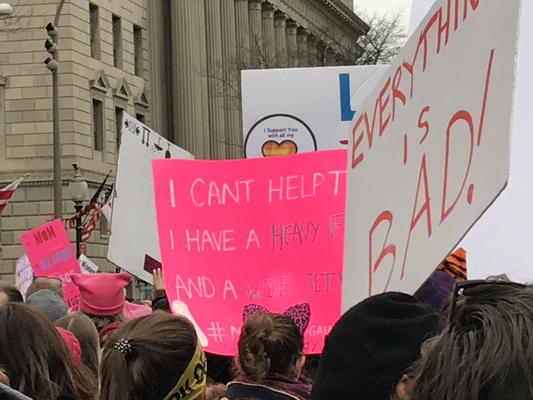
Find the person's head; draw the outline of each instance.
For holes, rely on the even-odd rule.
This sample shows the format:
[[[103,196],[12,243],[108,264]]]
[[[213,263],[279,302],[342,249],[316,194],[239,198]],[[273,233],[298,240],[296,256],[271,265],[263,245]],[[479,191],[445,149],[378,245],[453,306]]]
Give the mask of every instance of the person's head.
[[[24,302],[23,297],[19,290],[13,285],[9,283],[0,281],[0,307],[10,302]]]
[[[80,289],[80,310],[86,314],[97,316],[114,316],[122,313],[125,301],[124,290],[131,280],[131,276],[126,273],[98,273],[96,274],[72,274],[71,278],[73,282]]]
[[[26,298],[30,296],[34,293],[43,289],[47,289],[57,294],[59,297],[64,298],[64,292],[63,285],[62,281],[58,278],[54,277],[35,277],[34,281],[29,287],[26,293]]]
[[[400,293],[387,293],[374,296],[367,299],[348,310],[335,325],[327,338],[316,378],[313,385],[311,400],[335,399],[389,400],[405,371],[418,359],[422,343],[436,333],[440,317],[429,306],[419,302],[412,296]]]
[[[305,359],[303,352],[304,339],[300,331],[290,317],[281,315],[263,314],[257,314],[250,317],[245,320],[238,343],[237,378],[245,378],[257,382],[261,382],[270,375],[281,375],[295,379],[299,378]]]
[[[206,366],[205,357],[193,326],[186,319],[161,312],[155,312],[154,314],[126,322],[114,333],[104,347],[101,366],[101,399],[139,400],[158,400],[171,398],[173,394],[187,393],[179,399],[186,400],[199,399],[205,390],[206,380]]]
[[[434,339],[412,374],[413,375],[411,400],[469,400],[473,399],[494,400],[528,399],[533,398],[533,289],[529,288],[512,286],[508,284],[485,283],[478,286],[465,288],[459,297],[450,323],[444,331]]]
[[[66,329],[74,334],[80,344],[81,350],[81,361],[83,366],[91,375],[94,382],[98,382],[99,356],[100,347],[99,344],[99,336],[95,326],[91,320],[85,315],[81,313],[73,313],[60,319],[55,322],[56,326]]]
[[[68,308],[62,297],[61,297],[54,292],[48,289],[43,289],[35,292],[26,298],[26,303],[39,310],[53,322],[67,315]]]
[[[76,366],[72,357],[57,330],[47,318],[38,311],[27,305],[19,303],[9,303],[0,309],[0,364],[9,378],[12,387],[35,399],[55,399],[60,395],[68,395],[76,399],[85,400],[94,399],[96,388],[87,379]]]
[[[101,337],[101,343],[103,344],[107,338],[118,325],[117,323],[125,320],[123,313],[125,299],[124,290],[131,280],[131,276],[126,273],[99,273],[95,274],[72,274],[72,281],[80,289],[80,311],[87,315],[94,323],[99,333],[106,337]],[[105,332],[111,328],[111,332]]]

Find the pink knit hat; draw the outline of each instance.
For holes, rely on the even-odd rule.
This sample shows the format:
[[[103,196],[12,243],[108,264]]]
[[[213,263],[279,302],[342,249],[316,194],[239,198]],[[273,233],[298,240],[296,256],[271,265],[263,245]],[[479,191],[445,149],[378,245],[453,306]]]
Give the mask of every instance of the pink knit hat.
[[[140,318],[141,317],[152,314],[152,310],[150,306],[137,304],[126,301],[125,300],[124,307],[124,313],[127,318],[131,320],[132,319]]]
[[[95,274],[72,274],[72,281],[80,290],[80,310],[90,315],[103,316],[112,316],[120,314],[123,309],[125,298],[123,290],[131,281],[131,276],[126,273],[97,273]]]
[[[70,352],[74,361],[75,361],[76,365],[81,366],[81,347],[79,342],[75,335],[71,332],[65,329],[60,327],[56,327],[57,330]]]

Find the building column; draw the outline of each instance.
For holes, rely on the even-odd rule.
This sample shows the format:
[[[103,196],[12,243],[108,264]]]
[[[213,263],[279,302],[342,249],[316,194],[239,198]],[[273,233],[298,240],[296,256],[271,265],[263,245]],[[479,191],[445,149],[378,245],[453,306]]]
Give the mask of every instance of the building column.
[[[308,57],[308,65],[311,67],[316,67],[318,64],[318,39],[317,37],[313,35],[309,35],[307,39]]]
[[[288,57],[288,67],[298,67],[298,54],[297,31],[297,25],[294,21],[290,20],[286,22],[286,38]]]
[[[308,60],[308,53],[307,40],[308,32],[303,28],[298,28],[297,33],[298,58],[298,63],[299,67],[306,67],[309,65]]]
[[[248,4],[249,8],[249,16],[250,38],[251,65],[258,68],[261,64],[261,58],[263,42],[262,38],[263,36],[261,11],[262,13],[262,0],[249,0]]]
[[[250,41],[250,28],[249,19],[248,0],[235,0],[235,14],[236,48],[238,64],[238,68],[247,68],[250,64],[250,52],[251,48]]]
[[[207,72],[209,115],[210,159],[225,159],[226,153],[226,143],[224,105],[224,91],[220,83],[224,78],[224,73],[222,61],[221,20],[221,11],[220,2],[216,0],[205,0],[205,16],[207,55]]]
[[[277,11],[274,15],[274,27],[275,45],[276,67],[286,68],[288,64],[288,55],[287,44],[286,25],[287,17],[284,13]]]
[[[325,57],[326,65],[329,66],[333,66],[337,65],[336,62],[337,55],[335,50],[333,48],[329,47],[326,50]]]
[[[151,115],[151,124],[152,128],[163,135],[168,133],[163,131],[164,107],[163,102],[167,97],[164,90],[166,83],[163,76],[165,55],[164,52],[164,25],[163,0],[156,0],[148,3],[148,17],[149,19],[148,26],[150,61],[150,91]]]
[[[206,56],[206,39],[204,2],[196,0],[171,0],[173,59],[174,134],[177,144],[192,153],[199,159],[207,159],[210,155],[209,122],[206,116],[209,110],[207,80],[204,72],[207,61]]]
[[[270,68],[275,66],[276,47],[274,31],[274,7],[269,3],[264,2],[262,9],[262,31],[263,37],[262,60],[265,68]]]
[[[242,152],[241,147],[243,142],[239,95],[235,90],[239,87],[239,71],[237,58],[236,37],[236,4],[234,0],[220,0],[221,18],[221,25],[222,29],[221,33],[224,87],[223,86],[225,111],[225,154],[226,158],[233,159],[242,157]],[[248,20],[246,7],[246,22]]]

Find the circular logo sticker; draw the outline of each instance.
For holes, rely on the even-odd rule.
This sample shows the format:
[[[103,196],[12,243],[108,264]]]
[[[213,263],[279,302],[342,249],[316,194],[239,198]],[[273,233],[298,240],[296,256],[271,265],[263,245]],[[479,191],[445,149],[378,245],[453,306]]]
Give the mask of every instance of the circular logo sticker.
[[[300,119],[288,114],[272,114],[261,119],[254,124],[247,134],[244,145],[246,158],[252,158],[280,156],[316,151],[317,149],[317,144],[315,136],[309,126]]]

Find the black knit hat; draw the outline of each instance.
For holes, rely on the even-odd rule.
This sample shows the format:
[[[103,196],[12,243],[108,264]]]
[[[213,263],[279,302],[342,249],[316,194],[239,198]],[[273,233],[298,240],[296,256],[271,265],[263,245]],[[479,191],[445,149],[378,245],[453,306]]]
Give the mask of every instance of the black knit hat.
[[[418,302],[413,296],[392,292],[371,297],[348,310],[336,324],[327,339],[316,380],[313,386],[311,400],[389,400],[406,369],[419,358],[420,348],[423,342],[436,334],[439,318],[430,306]]]

